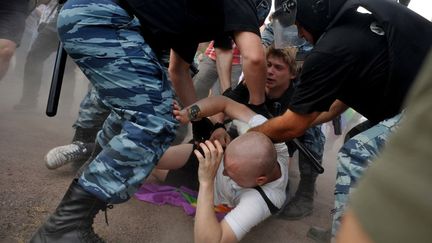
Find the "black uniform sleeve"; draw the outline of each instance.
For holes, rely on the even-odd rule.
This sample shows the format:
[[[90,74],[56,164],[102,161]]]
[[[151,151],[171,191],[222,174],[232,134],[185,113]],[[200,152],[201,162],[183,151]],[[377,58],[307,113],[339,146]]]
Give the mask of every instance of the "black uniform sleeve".
[[[289,106],[292,111],[302,114],[306,114],[314,112],[319,112],[328,111],[332,103],[344,93],[342,86],[342,84],[351,72],[351,66],[353,66],[339,57],[328,53],[313,52],[308,57],[304,63],[298,86],[296,87],[295,92]]]

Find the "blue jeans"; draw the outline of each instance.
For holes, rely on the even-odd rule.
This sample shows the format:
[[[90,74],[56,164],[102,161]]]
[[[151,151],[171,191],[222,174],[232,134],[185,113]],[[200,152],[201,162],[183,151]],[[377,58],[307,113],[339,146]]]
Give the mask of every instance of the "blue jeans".
[[[103,149],[99,154],[89,165],[79,178],[79,184],[88,192],[108,203],[120,203],[128,200],[140,186],[173,140],[178,123],[173,117],[172,112],[173,92],[169,81],[163,68],[153,51],[140,34],[140,24],[137,18],[132,17],[113,0],[69,0],[64,6],[59,15],[58,22],[58,27],[60,38],[66,50],[85,74],[92,84],[104,105],[109,108],[110,112],[102,127],[97,139]]]

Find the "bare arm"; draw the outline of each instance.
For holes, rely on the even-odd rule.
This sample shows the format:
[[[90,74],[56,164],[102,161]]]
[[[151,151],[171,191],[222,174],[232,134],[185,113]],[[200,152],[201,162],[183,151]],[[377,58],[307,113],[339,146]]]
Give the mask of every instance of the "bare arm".
[[[216,217],[214,209],[214,182],[217,171],[223,155],[223,149],[220,144],[216,141],[213,143],[207,140],[205,143],[201,143],[200,145],[204,153],[202,154],[196,150],[194,151],[198,159],[199,163],[198,177],[200,182],[194,228],[194,238],[196,243],[229,242],[237,242],[235,235],[227,223],[223,220],[220,224]]]
[[[193,145],[191,144],[179,144],[181,145],[177,145],[169,147],[163,155],[159,161],[156,167],[158,169],[168,170],[177,169],[181,168],[187,161],[193,149]]]
[[[250,32],[234,32],[234,38],[235,42],[239,49],[242,56],[242,67],[244,75],[250,95],[249,103],[256,105],[264,104],[265,98],[265,84],[267,72],[266,66],[266,62],[265,51],[261,43],[260,37],[254,33]]]
[[[348,106],[339,100],[335,100],[333,104],[331,106],[328,112],[321,112],[317,118],[315,119],[311,125],[312,126],[318,125],[326,122],[330,121],[336,117],[341,114],[349,108]]]
[[[221,87],[221,93],[222,93],[231,86],[231,82],[232,64],[233,56],[232,49],[215,48],[216,56],[216,63],[217,71]]]
[[[234,101],[229,98],[222,96],[212,96],[198,101],[190,106],[187,107],[180,111],[175,104],[174,114],[179,121],[184,124],[189,122],[191,113],[194,113],[194,111],[197,111],[195,119],[199,119],[205,117],[211,116],[220,112],[224,113],[231,118],[240,120],[246,122],[248,122],[256,113],[251,110],[246,106],[240,103]]]
[[[259,126],[250,129],[249,131],[256,131],[261,132],[268,136],[273,142],[283,142],[303,135],[305,131],[309,128],[311,124],[316,118],[320,114],[317,112],[303,115],[287,110],[283,115],[271,119]]]
[[[169,75],[173,85],[174,89],[182,104],[186,106],[191,104],[197,100],[196,95],[194,91],[194,87],[192,79],[190,75],[189,68],[190,64],[183,60],[175,51],[171,50],[170,58],[169,71]]]

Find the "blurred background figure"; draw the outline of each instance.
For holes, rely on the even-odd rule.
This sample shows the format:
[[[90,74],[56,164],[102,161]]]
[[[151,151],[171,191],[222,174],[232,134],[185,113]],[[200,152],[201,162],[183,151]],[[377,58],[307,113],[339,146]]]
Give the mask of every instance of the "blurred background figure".
[[[55,52],[56,52],[59,40],[57,34],[57,27],[56,27],[58,12],[61,7],[56,0],[53,0],[48,2],[42,11],[39,23],[35,35],[34,40],[31,44],[28,54],[25,61],[23,83],[22,94],[19,103],[13,107],[16,110],[31,110],[37,108],[39,93],[42,83],[44,71],[44,62]],[[67,64],[62,95],[62,102],[64,110],[70,110],[73,102],[73,96],[75,88],[75,83],[74,70],[76,66],[70,59]]]
[[[9,67],[12,56],[13,56],[22,36],[25,26],[25,20],[29,13],[29,0],[16,0],[12,1],[0,1],[0,80],[4,77]]]

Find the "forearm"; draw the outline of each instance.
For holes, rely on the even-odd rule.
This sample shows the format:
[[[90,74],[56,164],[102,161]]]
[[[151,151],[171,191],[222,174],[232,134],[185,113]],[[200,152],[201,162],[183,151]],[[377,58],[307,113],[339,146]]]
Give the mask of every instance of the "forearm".
[[[321,124],[332,120],[336,117],[341,114],[349,108],[349,107],[339,100],[335,100],[335,101],[330,107],[328,112],[321,112],[316,119],[312,122],[311,126],[313,126]]]
[[[249,131],[256,131],[264,133],[267,136],[274,142],[284,142],[303,135],[305,131],[309,128],[313,120],[315,120],[319,113],[317,112],[312,113],[308,114],[300,114],[287,110],[283,115],[271,119],[259,126],[250,129]]]
[[[212,183],[201,183],[199,189],[195,219],[194,234],[194,239],[196,243],[201,243],[220,242],[222,238],[222,228],[216,217],[214,210],[214,189]]]
[[[189,73],[185,73],[187,74],[180,74],[182,75],[175,74],[170,76],[170,77],[172,81],[173,87],[181,103],[186,106],[191,104],[197,100],[195,92],[191,92],[191,90],[194,91],[194,87],[192,79]]]
[[[188,110],[194,105],[198,106],[199,110],[200,110],[197,117],[198,118],[208,117],[216,114],[222,112],[233,119],[237,119],[242,121],[247,122],[256,114],[246,106],[223,96],[213,96],[198,101],[193,105],[186,108]]]
[[[271,119],[261,125],[252,128],[247,131],[255,131],[260,132],[264,134],[270,138],[273,142],[284,142],[292,139],[299,136],[297,132],[284,124],[284,122],[282,116],[280,116]]]
[[[189,70],[190,64],[185,61],[172,49],[170,54],[169,75],[171,82],[172,80],[173,87],[183,106],[187,106],[191,104],[197,100],[193,83]]]

